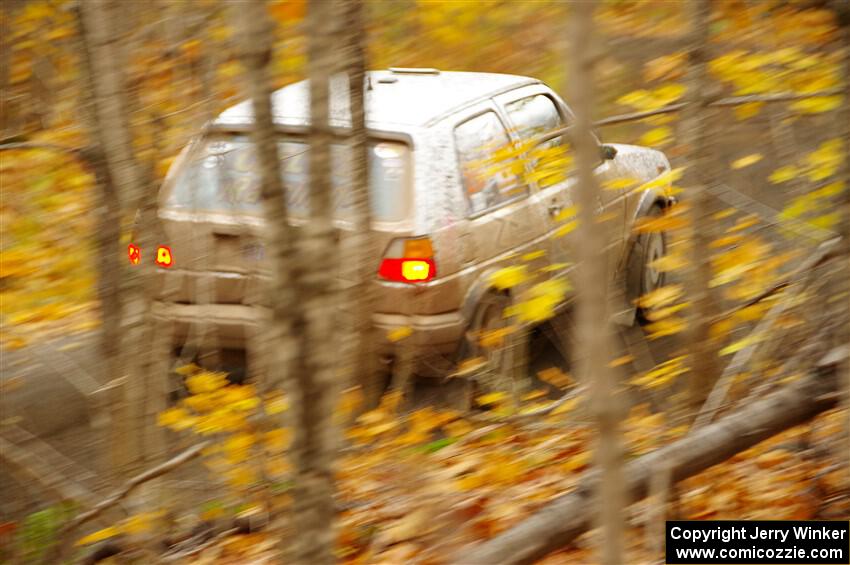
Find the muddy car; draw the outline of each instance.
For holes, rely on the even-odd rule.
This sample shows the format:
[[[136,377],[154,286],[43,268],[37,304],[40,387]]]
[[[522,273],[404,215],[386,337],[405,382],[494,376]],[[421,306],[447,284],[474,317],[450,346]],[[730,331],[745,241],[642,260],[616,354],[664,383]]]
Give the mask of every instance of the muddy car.
[[[494,289],[491,274],[532,252],[551,267],[546,276],[565,277],[574,266],[575,235],[556,237],[566,211],[572,206],[575,178],[571,175],[533,175],[540,162],[516,151],[506,152],[497,168],[483,164],[503,147],[525,147],[529,151],[560,146],[567,154],[571,111],[553,90],[535,78],[489,73],[445,72],[432,69],[393,69],[368,72],[366,100],[373,241],[380,254],[374,258],[375,309],[372,318],[381,340],[378,353],[387,364],[393,361],[394,345],[386,333],[395,328],[410,327],[418,376],[445,375],[461,356],[477,353],[476,335],[505,323],[502,310],[512,301],[511,293]],[[159,213],[169,239],[174,264],[159,271],[159,317],[172,322],[177,344],[202,330],[222,348],[238,349],[248,345],[264,314],[269,267],[263,249],[263,223],[257,167],[249,135],[253,118],[249,101],[224,110],[176,159],[160,192]],[[662,284],[663,278],[650,264],[665,252],[664,234],[634,236],[632,226],[639,217],[659,213],[671,202],[661,189],[637,191],[600,190],[598,212],[604,226],[611,288],[623,289],[618,321],[631,325],[637,316],[632,299]],[[280,134],[279,150],[291,224],[297,226],[306,220],[308,199],[308,85],[304,80],[274,92],[274,118]],[[331,127],[340,135],[330,147],[338,229],[352,230],[351,207],[347,197],[349,149],[345,134],[350,125],[345,77],[331,80]],[[600,159],[595,171],[600,182],[623,177],[648,182],[670,169],[663,153],[631,145],[600,145]]]

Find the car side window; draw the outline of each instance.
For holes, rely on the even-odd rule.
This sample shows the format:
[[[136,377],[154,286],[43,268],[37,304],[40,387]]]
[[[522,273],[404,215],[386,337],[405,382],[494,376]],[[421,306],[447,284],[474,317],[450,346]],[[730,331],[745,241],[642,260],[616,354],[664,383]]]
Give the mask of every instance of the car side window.
[[[523,196],[527,194],[527,187],[522,184],[518,173],[522,171],[522,164],[514,157],[510,140],[506,129],[494,111],[487,111],[464,122],[455,128],[454,135],[463,182],[470,207],[470,215],[478,214]]]
[[[531,142],[537,137],[563,128],[566,124],[552,98],[543,94],[537,94],[508,103],[505,107],[518,136],[524,142]],[[572,150],[564,141],[564,136],[559,135],[529,146],[525,158],[531,170],[527,174],[527,180],[536,182],[539,187],[544,188],[563,182],[572,171]]]
[[[506,105],[506,109],[512,122],[517,129],[518,136],[522,139],[528,139],[561,128],[564,122],[553,100],[545,95],[539,94],[517,100]]]

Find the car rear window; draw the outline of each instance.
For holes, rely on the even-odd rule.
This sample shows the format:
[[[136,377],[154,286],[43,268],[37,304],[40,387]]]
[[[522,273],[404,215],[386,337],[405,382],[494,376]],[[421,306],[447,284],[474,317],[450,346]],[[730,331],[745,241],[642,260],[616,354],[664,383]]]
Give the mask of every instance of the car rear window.
[[[190,154],[190,161],[182,166],[167,201],[167,207],[222,212],[261,213],[261,192],[258,169],[253,145],[247,135],[210,138],[197,150]],[[373,219],[380,221],[399,221],[409,217],[411,184],[409,147],[402,142],[373,140],[369,145],[370,186]],[[282,176],[286,190],[289,213],[294,216],[306,216],[309,212],[309,147],[306,140],[283,139],[278,144]],[[351,149],[343,141],[330,145],[331,177],[337,215],[343,218],[351,214],[352,204],[350,195]]]

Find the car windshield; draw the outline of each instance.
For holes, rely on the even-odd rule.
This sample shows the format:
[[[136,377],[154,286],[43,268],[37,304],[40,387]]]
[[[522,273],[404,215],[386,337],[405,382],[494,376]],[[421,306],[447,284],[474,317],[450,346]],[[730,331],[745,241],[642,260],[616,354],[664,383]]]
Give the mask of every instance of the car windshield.
[[[262,205],[258,169],[253,145],[247,136],[228,136],[208,139],[200,149],[189,154],[191,161],[185,164],[176,179],[166,205],[171,208],[223,212],[260,213]],[[398,221],[408,218],[410,198],[410,150],[405,143],[391,141],[371,141],[369,145],[370,191],[373,218],[378,221]],[[309,212],[309,149],[306,140],[284,139],[278,145],[282,176],[287,193],[288,211],[293,216],[306,216]],[[337,217],[345,218],[351,214],[350,181],[350,146],[341,141],[330,145],[331,177]]]

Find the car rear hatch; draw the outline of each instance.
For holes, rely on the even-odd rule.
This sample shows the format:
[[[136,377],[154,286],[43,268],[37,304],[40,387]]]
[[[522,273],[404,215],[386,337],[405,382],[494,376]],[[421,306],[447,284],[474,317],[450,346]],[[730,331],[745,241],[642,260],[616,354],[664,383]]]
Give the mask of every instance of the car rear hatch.
[[[172,251],[173,266],[160,271],[160,299],[181,303],[264,304],[266,295],[262,287],[269,274],[269,262],[264,243],[266,236],[258,175],[252,146],[246,134],[218,134],[196,144],[179,163],[165,187],[160,213]],[[371,237],[377,252],[386,248],[394,238],[409,235],[412,229],[412,161],[409,145],[401,141],[374,139],[369,145],[369,158],[373,223]],[[289,137],[280,140],[281,170],[286,191],[290,226],[297,232],[307,221],[309,210],[308,146],[303,138]],[[331,145],[332,177],[337,235],[343,246],[339,275],[350,283],[358,270],[350,264],[353,223],[349,173],[350,150],[343,140]],[[375,256],[374,267],[377,272],[379,258]]]

